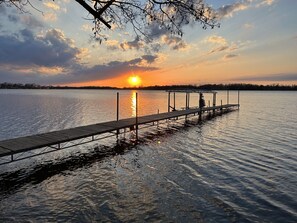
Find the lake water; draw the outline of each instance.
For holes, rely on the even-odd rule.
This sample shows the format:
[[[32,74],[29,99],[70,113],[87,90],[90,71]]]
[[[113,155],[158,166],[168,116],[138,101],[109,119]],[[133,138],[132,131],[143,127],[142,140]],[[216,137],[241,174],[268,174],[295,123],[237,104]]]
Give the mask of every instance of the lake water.
[[[178,123],[165,123],[140,131],[140,142],[136,144],[132,133],[127,133],[125,141],[118,146],[114,137],[77,147],[5,165],[0,166],[0,222],[184,222],[297,222],[297,92],[255,92],[240,92],[240,109],[197,124],[195,119],[186,124],[182,120]],[[0,140],[112,120],[116,119],[116,91],[110,90],[0,90]],[[151,114],[167,111],[167,93],[160,91],[138,91],[140,115]],[[135,117],[135,91],[120,91],[120,118]],[[177,94],[177,107],[185,107],[185,95]],[[226,92],[219,92],[216,104],[226,103]],[[230,103],[237,103],[237,92],[230,92]],[[198,102],[197,96],[192,96],[190,106],[195,106]],[[206,96],[206,101],[211,100],[210,96]]]

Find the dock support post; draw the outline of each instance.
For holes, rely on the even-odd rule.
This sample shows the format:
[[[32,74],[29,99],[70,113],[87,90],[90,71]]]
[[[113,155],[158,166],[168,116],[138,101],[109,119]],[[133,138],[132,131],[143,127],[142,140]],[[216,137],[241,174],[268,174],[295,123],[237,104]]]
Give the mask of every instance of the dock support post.
[[[216,92],[214,92],[213,95],[213,107],[217,106],[216,105]],[[213,109],[213,115],[215,115],[215,109]]]
[[[190,93],[188,93],[188,110],[190,107]]]
[[[186,103],[185,108],[187,111],[188,106],[187,108],[188,98],[188,93],[186,91]]]
[[[168,112],[170,112],[170,105],[171,107],[170,99],[171,95],[170,94],[170,90],[168,93]]]
[[[189,94],[190,93],[186,92],[186,110],[190,109],[189,108]],[[186,122],[188,117],[186,114],[185,116],[185,120]]]
[[[159,121],[157,121],[157,130],[159,127]],[[157,114],[159,114],[159,110],[158,108]]]
[[[138,94],[136,91],[136,140],[138,140]]]
[[[119,92],[117,92],[117,103],[116,101],[117,105],[117,109],[116,118],[118,122],[119,120]],[[119,137],[119,129],[116,130],[116,133],[117,143],[119,139],[118,135]]]
[[[240,100],[240,91],[238,89],[238,110],[240,106],[239,102]]]
[[[118,122],[119,119],[119,92],[117,92],[117,111],[116,116]]]
[[[222,115],[223,108],[222,99],[221,101],[221,106],[220,111],[221,109],[221,113]]]
[[[229,105],[229,90],[227,90],[227,105]]]
[[[175,92],[173,93],[174,97],[174,105],[173,106],[175,112],[176,109],[176,103]]]
[[[202,116],[202,107],[200,102],[202,101],[202,93],[199,93],[199,104],[198,102],[199,106],[199,110],[200,108],[199,113],[199,120],[201,120]]]

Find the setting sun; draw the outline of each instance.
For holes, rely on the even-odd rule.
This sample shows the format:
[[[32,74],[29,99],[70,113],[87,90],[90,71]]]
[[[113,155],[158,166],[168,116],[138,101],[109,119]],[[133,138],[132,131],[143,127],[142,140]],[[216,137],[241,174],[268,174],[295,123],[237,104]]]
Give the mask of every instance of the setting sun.
[[[137,76],[133,75],[135,76],[130,76],[128,80],[128,81],[130,85],[130,86],[135,87],[137,87],[141,85],[141,79]]]

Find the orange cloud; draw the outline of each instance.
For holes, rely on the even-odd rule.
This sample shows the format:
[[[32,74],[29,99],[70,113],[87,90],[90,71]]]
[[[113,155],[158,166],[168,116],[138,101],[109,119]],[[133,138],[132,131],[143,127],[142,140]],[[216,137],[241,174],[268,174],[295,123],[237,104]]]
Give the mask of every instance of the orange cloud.
[[[221,36],[218,36],[214,35],[209,37],[206,39],[206,42],[212,43],[223,44],[221,45],[227,44],[227,43],[226,39]]]
[[[53,2],[47,2],[43,3],[46,7],[52,9],[56,11],[60,10],[60,6]]]

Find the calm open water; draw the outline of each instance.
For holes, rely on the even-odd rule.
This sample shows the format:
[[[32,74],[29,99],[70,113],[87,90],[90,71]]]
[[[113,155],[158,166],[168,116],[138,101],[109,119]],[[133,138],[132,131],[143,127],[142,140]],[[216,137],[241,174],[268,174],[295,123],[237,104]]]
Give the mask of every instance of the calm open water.
[[[109,138],[98,142],[37,157],[7,165],[0,166],[0,222],[154,222],[297,222],[297,92],[241,92],[240,97],[241,106],[239,110],[196,124],[195,118],[186,125],[182,122],[176,125],[169,123],[142,130],[140,143],[135,144],[133,133],[126,134],[126,139],[119,147],[115,143],[115,138]],[[0,140],[111,120],[116,118],[116,91],[108,90],[0,90]],[[167,93],[159,91],[139,91],[140,115],[167,111]],[[121,118],[135,116],[135,91],[120,91],[121,105]],[[185,95],[177,95],[177,107],[185,107]],[[226,102],[226,92],[220,92],[218,96],[218,104]],[[231,92],[230,103],[237,103],[237,92]],[[191,105],[197,104],[197,97],[192,96]],[[206,101],[211,99],[207,96]]]

